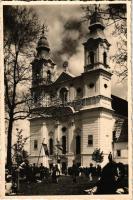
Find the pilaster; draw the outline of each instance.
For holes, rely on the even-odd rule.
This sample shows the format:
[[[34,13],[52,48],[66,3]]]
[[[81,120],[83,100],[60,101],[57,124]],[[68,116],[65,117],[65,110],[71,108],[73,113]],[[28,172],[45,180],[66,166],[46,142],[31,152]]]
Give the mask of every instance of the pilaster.
[[[42,143],[46,144],[48,148],[48,133],[47,126],[45,122],[43,122],[42,125]],[[42,145],[42,153],[41,151],[42,156],[42,160],[43,164],[45,167],[49,167],[49,163],[48,162],[49,158],[46,154],[45,156],[45,151]]]

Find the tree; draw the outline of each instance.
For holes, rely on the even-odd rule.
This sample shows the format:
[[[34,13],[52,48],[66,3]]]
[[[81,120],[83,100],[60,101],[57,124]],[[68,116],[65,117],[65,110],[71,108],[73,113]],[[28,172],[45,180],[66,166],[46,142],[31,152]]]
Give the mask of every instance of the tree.
[[[115,65],[114,73],[118,76],[119,76],[121,80],[126,79],[128,74],[127,61],[127,19],[126,14],[127,10],[126,8],[126,4],[109,4],[107,5],[101,5],[97,6],[95,5],[83,6],[84,14],[83,19],[86,20],[90,20],[90,18],[95,9],[96,10],[99,12],[102,19],[104,21],[105,27],[112,25],[114,26],[114,30],[112,31],[112,35],[115,37],[117,37],[119,41],[117,44],[117,50],[113,56],[111,58]]]
[[[101,150],[96,148],[92,154],[92,160],[93,160],[97,163],[102,163],[104,158],[103,154],[103,150],[102,152]]]
[[[23,162],[28,162],[28,153],[24,148],[27,141],[28,137],[25,137],[24,139],[22,132],[22,128],[21,130],[17,129],[16,128],[17,132],[17,133],[16,137],[17,135],[17,140],[15,144],[13,146],[14,153],[13,156],[14,161],[16,162],[18,166]]]
[[[6,114],[7,136],[7,165],[10,170],[12,162],[11,157],[12,133],[14,121],[21,119],[25,119],[30,114],[29,110],[30,108],[28,103],[29,97],[29,91],[25,90],[25,86],[30,82],[31,72],[30,62],[34,54],[33,50],[34,42],[37,38],[38,33],[40,29],[37,16],[31,8],[27,8],[23,6],[4,6],[4,11],[3,9],[4,17],[3,15],[4,21],[4,72],[5,94],[5,104]]]

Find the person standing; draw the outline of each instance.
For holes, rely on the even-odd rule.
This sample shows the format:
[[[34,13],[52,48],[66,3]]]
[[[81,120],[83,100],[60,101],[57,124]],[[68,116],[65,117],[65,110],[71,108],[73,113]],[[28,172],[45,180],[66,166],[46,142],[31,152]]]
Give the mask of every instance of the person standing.
[[[77,182],[78,168],[77,163],[76,165],[75,161],[73,161],[72,171],[72,175],[73,183],[76,183]]]
[[[112,157],[112,153],[110,152],[108,156],[109,163],[110,162],[112,162],[113,158]]]
[[[42,163],[41,164],[39,168],[40,176],[40,177],[41,182],[44,178],[44,167]]]
[[[101,170],[102,170],[100,165],[98,164],[96,168],[96,174],[98,178],[98,181],[100,179],[101,175]]]
[[[53,165],[52,174],[52,182],[54,183],[58,183],[59,172],[58,165]]]

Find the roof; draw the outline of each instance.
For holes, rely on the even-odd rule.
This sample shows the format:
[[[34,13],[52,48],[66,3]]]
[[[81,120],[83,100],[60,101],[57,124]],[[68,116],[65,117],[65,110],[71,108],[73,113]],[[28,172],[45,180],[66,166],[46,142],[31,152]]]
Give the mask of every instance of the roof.
[[[112,109],[114,110],[115,114],[120,115],[127,117],[128,117],[128,102],[125,100],[121,98],[114,95],[111,95],[112,101]]]
[[[114,127],[114,132],[116,140],[114,141],[115,143],[128,142],[128,102],[125,100],[121,98],[114,95],[111,95],[112,99],[112,107],[114,111],[114,114],[116,114],[116,119]]]
[[[120,118],[116,120],[114,128],[115,133],[116,141],[114,141],[115,143],[128,142],[128,119],[123,119],[122,121],[122,118]]]
[[[68,80],[68,81],[74,78],[75,76],[68,72],[62,72],[60,76],[59,76],[55,82],[58,83],[56,82],[60,82]]]

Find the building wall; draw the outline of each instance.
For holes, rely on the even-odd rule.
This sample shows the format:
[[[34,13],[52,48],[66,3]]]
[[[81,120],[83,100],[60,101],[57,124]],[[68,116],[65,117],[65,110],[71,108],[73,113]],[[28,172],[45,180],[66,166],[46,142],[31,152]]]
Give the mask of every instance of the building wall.
[[[114,146],[114,160],[117,162],[122,162],[124,164],[128,164],[128,143],[126,142],[122,142],[118,143],[115,143]],[[121,154],[119,157],[117,151],[120,151],[121,153]]]
[[[102,150],[104,155],[104,159],[102,164],[107,163],[108,161],[108,156],[111,151],[112,153],[112,134],[113,126],[112,113],[103,111],[100,114],[100,127],[99,142],[99,146],[101,150]]]

